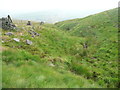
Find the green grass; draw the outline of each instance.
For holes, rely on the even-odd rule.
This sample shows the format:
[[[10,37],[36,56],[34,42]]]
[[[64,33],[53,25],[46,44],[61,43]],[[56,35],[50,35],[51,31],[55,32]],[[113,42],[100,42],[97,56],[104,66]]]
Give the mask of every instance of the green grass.
[[[10,37],[3,34],[9,31],[3,30],[2,37],[5,41],[2,45],[3,49],[2,53],[3,73],[3,87],[8,88],[12,87],[13,88],[83,88],[110,87],[108,88],[118,87],[118,66],[117,62],[118,58],[118,52],[117,47],[118,49],[117,29],[116,24],[117,26],[117,8],[112,10],[106,11],[101,13],[89,16],[84,18],[65,21],[56,23],[55,25],[50,24],[46,24],[39,26],[39,23],[35,22],[33,23],[34,29],[30,26],[26,26],[26,22],[19,23],[19,21],[15,21],[18,27],[18,31],[11,31],[15,34]],[[40,36],[31,37],[31,35],[27,32],[31,29],[40,34]],[[27,45],[25,40],[30,39],[34,43],[31,45]],[[19,38],[21,42],[16,42],[11,38]],[[84,47],[87,45],[87,48]]]
[[[13,66],[16,64],[18,63],[16,63],[7,65],[7,66],[3,64],[3,70],[6,70],[6,72],[3,72],[3,77],[4,75],[3,79],[4,83],[3,81],[3,86],[6,87],[17,88],[15,87],[24,88],[22,87],[27,88],[35,88],[33,87],[40,88],[61,88],[59,87],[68,88],[73,88],[77,87],[75,88],[82,87],[100,87],[93,82],[94,81],[89,81],[79,76],[73,74],[65,70],[61,69],[58,70],[53,68],[49,67],[46,65],[40,63],[36,63],[31,61],[27,62],[25,62],[24,65],[18,66],[20,67]],[[9,76],[8,74],[9,72]]]
[[[90,66],[94,66],[99,72],[97,76],[98,83],[99,82],[101,82],[101,78],[103,80],[104,84],[107,84],[107,87],[111,87],[118,86],[117,78],[118,78],[118,58],[118,30],[117,26],[118,22],[118,8],[114,9],[97,14],[86,17],[82,19],[78,19],[65,21],[58,23],[55,24],[55,25],[68,33],[73,36],[77,36],[81,38],[81,37],[85,38],[85,43],[87,44],[88,48],[87,47],[85,54],[86,52],[86,57],[81,58],[84,60],[83,63],[89,63]],[[69,30],[65,29],[68,27],[72,25],[70,24],[74,22],[76,22],[76,24]],[[77,61],[77,65],[78,64],[82,62]],[[114,72],[114,77],[113,75]],[[100,72],[99,70],[100,68]],[[115,83],[116,81],[116,85]],[[114,86],[113,84],[114,82]],[[78,66],[79,68],[79,65]],[[100,73],[102,74],[99,74]]]

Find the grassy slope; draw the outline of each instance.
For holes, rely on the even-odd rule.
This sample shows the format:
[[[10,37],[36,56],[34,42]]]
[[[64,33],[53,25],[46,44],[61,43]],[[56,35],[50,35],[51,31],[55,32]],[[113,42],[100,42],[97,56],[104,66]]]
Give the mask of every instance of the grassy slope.
[[[117,61],[116,63],[117,57],[117,37],[116,35],[117,29],[113,27],[108,27],[111,25],[115,25],[116,23],[110,21],[109,20],[110,24],[103,25],[107,28],[101,29],[102,27],[97,24],[100,30],[95,29],[92,27],[95,27],[93,23],[97,23],[101,24],[103,23],[95,20],[96,22],[92,21],[94,17],[96,20],[98,15],[102,16],[99,18],[108,18],[100,14],[92,16],[86,18],[73,20],[69,21],[61,22],[55,25],[60,26],[61,27],[57,27],[54,25],[51,25],[47,24],[40,26],[36,23],[34,23],[34,31],[40,33],[40,36],[36,36],[35,38],[32,38],[30,34],[28,34],[28,30],[33,29],[31,28],[33,27],[27,26],[23,23],[17,23],[17,24],[20,29],[19,31],[13,31],[14,35],[10,36],[7,36],[3,34],[9,31],[4,31],[2,32],[3,36],[2,37],[5,41],[2,45],[3,51],[2,55],[3,61],[3,87],[19,87],[17,88],[26,87],[47,87],[45,88],[50,87],[50,88],[54,87],[58,88],[59,87],[63,88],[66,87],[72,88],[79,87],[117,87]],[[32,41],[34,43],[31,45],[26,45],[25,40],[28,39]],[[106,33],[111,36],[110,40],[105,40],[103,39],[108,39],[105,35],[102,39],[101,37],[105,34],[106,35]],[[11,39],[15,37],[20,38],[21,42],[16,42]],[[82,46],[86,43],[88,44],[88,48],[87,49]],[[69,27],[69,32],[66,32],[59,29],[61,29],[65,30],[66,29],[68,30]],[[109,11],[110,15],[113,16],[112,14],[114,10],[111,10],[113,11]],[[89,25],[91,29],[84,29],[88,27]],[[101,39],[99,39],[93,38],[96,36]],[[50,64],[54,64],[56,66],[50,66]],[[110,19],[104,19],[105,21]],[[90,22],[91,20],[91,24],[87,23]],[[111,33],[108,34],[109,30]],[[103,41],[104,40],[104,44],[103,43],[102,45]],[[99,19],[102,21],[104,20]],[[107,12],[106,13],[109,15]]]
[[[87,50],[87,57],[84,58],[84,62],[85,61],[92,63],[89,65],[93,65],[98,68],[103,70],[102,74],[99,76],[103,75],[101,79],[103,79],[105,82],[110,83],[117,80],[118,76],[118,67],[117,69],[118,63],[117,65],[118,61],[118,30],[117,26],[118,22],[118,9],[113,9],[108,11],[107,11],[97,14],[86,17],[82,19],[78,19],[65,21],[64,22],[56,23],[56,27],[57,26],[63,30],[64,30],[71,34],[69,35],[75,36],[82,37],[86,39],[86,43],[88,47]],[[113,85],[114,84],[109,84],[108,86],[109,88],[109,85]],[[73,26],[71,25],[73,22]],[[67,28],[71,27],[70,28],[70,29]],[[114,77],[113,75],[114,72]],[[103,77],[104,75],[104,79]]]
[[[2,46],[3,46],[3,72],[3,87],[21,87],[19,88],[26,87],[33,87],[31,88],[38,87],[51,87],[49,88],[56,87],[56,88],[61,87],[99,87],[99,85],[95,84],[92,80],[88,80],[71,72],[67,64],[68,63],[69,63],[72,57],[72,53],[75,53],[71,50],[74,50],[75,43],[78,43],[79,40],[75,37],[72,37],[67,35],[63,32],[59,32],[59,30],[56,30],[53,26],[49,25],[42,26],[40,27],[36,25],[34,30],[39,33],[40,33],[40,36],[36,36],[35,38],[32,38],[30,34],[28,34],[28,30],[32,29],[30,28],[32,27],[24,26],[23,25],[18,28],[21,28],[20,31],[16,32],[12,32],[15,34],[12,36],[8,36],[4,35],[7,31],[3,31],[3,36],[4,41],[5,41]],[[28,39],[32,41],[33,43],[33,45],[26,45],[25,40]],[[21,39],[21,43],[20,41],[19,43],[12,40],[14,37]],[[53,67],[49,66],[52,62],[55,66]],[[20,27],[25,27],[25,30],[21,30],[23,29]],[[23,33],[23,36],[20,35],[20,33]]]

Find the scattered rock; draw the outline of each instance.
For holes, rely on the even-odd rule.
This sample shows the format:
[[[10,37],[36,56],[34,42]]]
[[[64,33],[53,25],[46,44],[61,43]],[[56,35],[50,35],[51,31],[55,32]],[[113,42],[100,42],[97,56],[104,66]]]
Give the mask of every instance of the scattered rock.
[[[43,25],[45,23],[42,21],[41,20],[40,25]]]
[[[26,28],[22,27],[23,30],[26,30],[24,29]]]
[[[14,41],[19,42],[20,42],[20,39],[16,38],[13,38]]]
[[[53,67],[56,66],[52,63],[50,63],[49,66]]]
[[[30,31],[27,32],[32,35],[33,33]]]
[[[32,37],[35,37],[33,34]]]
[[[26,42],[28,45],[32,45],[32,41],[28,40],[26,40]]]
[[[27,25],[31,25],[31,21],[28,21]]]
[[[27,32],[33,36],[31,37],[40,36],[40,34],[32,30],[31,30]]]
[[[1,42],[4,43],[4,41]]]
[[[34,34],[37,36],[40,36],[40,34],[38,33]]]
[[[10,36],[14,34],[12,32],[8,32],[6,33],[5,34],[5,35],[9,35]]]
[[[32,28],[33,29],[35,29],[34,25]]]
[[[36,35],[36,32],[32,31],[33,34]]]
[[[13,30],[16,30],[17,28],[17,26],[16,28],[13,24]]]
[[[35,36],[36,35],[39,36],[39,33],[33,32]]]

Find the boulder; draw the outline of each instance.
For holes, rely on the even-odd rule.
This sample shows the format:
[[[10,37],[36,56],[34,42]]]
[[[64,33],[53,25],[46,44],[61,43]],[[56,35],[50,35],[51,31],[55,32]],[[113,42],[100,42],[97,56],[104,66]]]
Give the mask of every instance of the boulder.
[[[5,35],[9,35],[10,36],[14,34],[12,32],[8,32],[6,33],[5,34]]]
[[[14,41],[19,42],[20,42],[20,39],[16,38],[13,38]]]
[[[28,40],[26,40],[26,42],[28,45],[32,45],[32,41]]]

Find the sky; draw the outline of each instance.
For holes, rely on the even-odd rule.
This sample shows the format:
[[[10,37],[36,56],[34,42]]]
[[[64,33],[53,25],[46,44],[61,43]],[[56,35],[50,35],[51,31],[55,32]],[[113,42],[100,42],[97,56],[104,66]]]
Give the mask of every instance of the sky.
[[[80,10],[78,11],[82,10],[80,11],[87,10],[85,11],[94,10],[106,10],[114,8],[118,6],[118,4],[119,0],[0,0],[0,11],[4,13],[4,12],[15,13],[21,13],[34,12],[38,11],[51,10],[57,9],[62,10]]]
[[[79,18],[81,18],[94,14],[101,12],[118,7],[118,4],[119,0],[0,0],[0,17],[6,17],[8,15],[13,16],[11,17],[15,19],[26,20],[40,20],[48,22],[49,21],[53,23],[56,22],[64,20]]]

